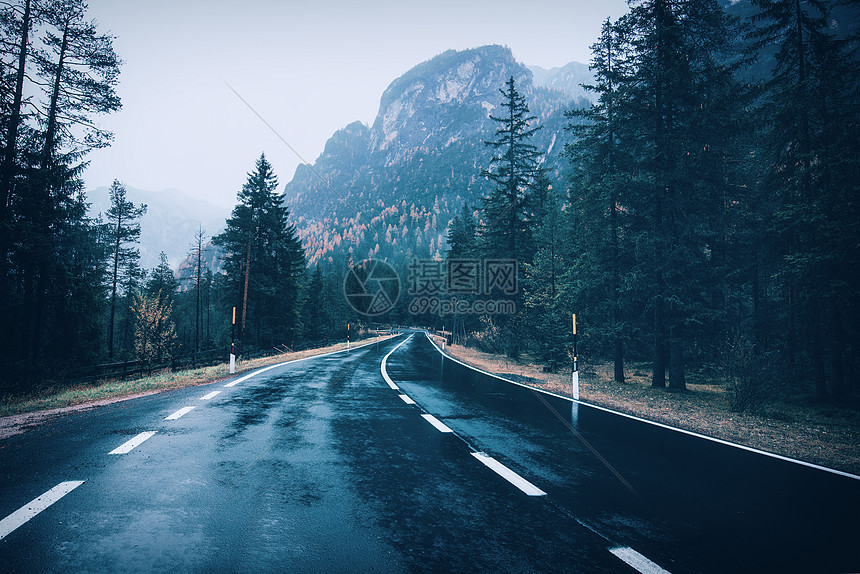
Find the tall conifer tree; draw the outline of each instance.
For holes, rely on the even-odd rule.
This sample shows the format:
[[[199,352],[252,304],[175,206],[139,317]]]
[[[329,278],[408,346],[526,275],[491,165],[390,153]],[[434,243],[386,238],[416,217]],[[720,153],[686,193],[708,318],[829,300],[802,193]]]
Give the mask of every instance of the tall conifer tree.
[[[529,205],[528,194],[536,175],[540,153],[529,141],[541,127],[532,125],[536,117],[529,115],[529,109],[524,97],[516,89],[515,81],[512,76],[500,92],[502,96],[501,106],[504,113],[490,118],[498,123],[495,139],[484,143],[495,151],[488,170],[482,173],[495,184],[493,191],[482,200],[482,221],[480,232],[482,251],[489,256],[499,258],[517,259],[524,263],[529,261],[534,250],[532,232],[528,212]]]
[[[125,186],[115,179],[110,189],[111,206],[106,215],[107,220],[106,229],[107,236],[111,251],[111,264],[110,279],[111,283],[108,328],[108,359],[112,360],[114,356],[114,331],[117,300],[121,280],[125,276],[132,276],[141,256],[135,244],[139,241],[140,233],[140,224],[139,219],[146,213],[146,204],[135,206],[132,202],[128,201]]]
[[[304,252],[293,225],[288,221],[289,213],[283,202],[283,195],[277,191],[278,182],[271,165],[262,153],[238,195],[238,203],[233,210],[224,232],[212,240],[226,250],[225,268],[231,289],[235,293],[240,340],[257,347],[288,343],[301,333],[299,290],[305,267]]]

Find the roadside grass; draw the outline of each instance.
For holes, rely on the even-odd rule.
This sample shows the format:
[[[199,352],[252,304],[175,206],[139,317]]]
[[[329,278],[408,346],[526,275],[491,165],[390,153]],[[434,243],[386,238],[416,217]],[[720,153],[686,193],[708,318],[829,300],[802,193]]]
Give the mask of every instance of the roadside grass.
[[[116,379],[105,380],[92,384],[48,388],[36,394],[0,397],[0,417],[75,406],[112,399],[128,398],[173,389],[210,383],[233,376],[229,374],[229,364],[224,363],[216,365],[173,372],[169,370],[160,371],[140,378]],[[345,349],[346,342],[320,348],[282,354],[244,361],[236,361],[236,374],[275,364]],[[377,340],[376,336],[350,342],[351,347]],[[380,337],[379,342],[390,337]]]
[[[731,410],[727,387],[716,372],[693,372],[687,380],[688,392],[678,393],[652,388],[650,382],[650,365],[642,363],[626,364],[626,382],[618,383],[613,380],[612,363],[581,364],[580,379],[580,400],[646,419],[796,459],[860,475],[860,404],[856,401],[843,404],[815,401],[812,385],[774,396],[759,412],[739,413]],[[463,362],[521,383],[569,397],[572,393],[570,372],[544,373],[538,361],[526,355],[517,361],[457,345],[448,345],[445,351]]]

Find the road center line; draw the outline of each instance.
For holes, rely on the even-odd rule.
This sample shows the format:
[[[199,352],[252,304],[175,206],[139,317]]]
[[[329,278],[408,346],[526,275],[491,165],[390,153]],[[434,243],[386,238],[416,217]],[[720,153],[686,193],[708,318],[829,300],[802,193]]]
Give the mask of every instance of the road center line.
[[[486,466],[495,472],[528,495],[531,496],[544,496],[546,493],[495,459],[482,452],[472,452],[471,454]]]
[[[201,400],[210,400],[222,392],[220,391],[213,391],[201,397]]]
[[[413,400],[408,396],[404,394],[400,394],[399,397],[407,404],[416,404],[414,400]]]
[[[169,416],[164,419],[167,420],[174,420],[178,419],[189,412],[195,408],[194,406],[189,406],[178,410]]]
[[[639,553],[629,547],[614,547],[608,549],[611,553],[642,574],[670,574],[669,572]]]
[[[85,482],[83,481],[67,481],[59,484],[0,521],[0,541],[2,539],[59,500],[64,496]]]
[[[453,431],[443,423],[431,414],[422,414],[421,416],[437,429],[441,432],[446,433],[452,433]]]
[[[415,334],[411,334],[411,335],[395,347],[384,356],[381,363],[380,370],[382,375],[384,379],[391,389],[395,390],[399,390],[399,388],[393,381],[388,374],[386,366],[388,358],[401,346],[412,338]]]
[[[147,431],[139,434],[134,437],[122,445],[113,450],[108,454],[126,454],[156,434],[156,431]]]

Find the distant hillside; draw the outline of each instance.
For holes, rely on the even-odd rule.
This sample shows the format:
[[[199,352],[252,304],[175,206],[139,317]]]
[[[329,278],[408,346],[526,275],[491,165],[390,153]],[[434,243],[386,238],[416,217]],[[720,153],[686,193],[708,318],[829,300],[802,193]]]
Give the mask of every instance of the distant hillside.
[[[197,258],[194,252],[187,254],[179,263],[175,270],[175,274],[180,286],[180,290],[185,291],[193,288],[196,283]],[[209,269],[215,274],[219,272],[223,269],[223,259],[224,253],[222,249],[216,246],[210,240],[203,245],[201,260],[201,268],[205,274],[205,269]]]
[[[547,69],[537,66],[527,66],[533,74],[533,81],[536,86],[562,91],[572,99],[584,99],[593,103],[595,99],[595,94],[584,89],[581,84],[592,84],[594,77],[587,64],[576,62],[570,62],[564,66]]]
[[[147,211],[141,220],[141,237],[140,242],[141,266],[149,270],[157,265],[160,251],[164,251],[172,268],[176,269],[186,257],[194,242],[194,237],[201,225],[206,235],[210,237],[223,231],[230,210],[189,196],[175,190],[156,192],[142,190],[126,186],[127,196],[136,206],[144,202],[147,206]],[[99,187],[87,193],[88,200],[91,204],[90,213],[94,217],[107,211],[110,207],[109,188]]]
[[[526,97],[532,114],[543,127],[532,141],[545,155],[545,163],[554,179],[559,180],[566,119],[563,113],[576,105],[574,98],[563,91],[534,85],[532,72],[516,61],[508,47],[489,46],[463,51],[449,50],[413,68],[392,82],[381,97],[379,112],[371,127],[355,122],[334,134],[312,168],[326,180],[324,184],[308,166],[300,165],[291,181],[285,185],[285,197],[311,263],[323,260],[340,260],[351,256],[356,262],[370,256],[391,260],[442,255],[446,249],[445,234],[449,223],[465,201],[474,206],[491,188],[480,172],[489,166],[491,152],[483,141],[493,139],[498,125],[489,116],[500,112],[501,89],[512,75],[518,91]]]

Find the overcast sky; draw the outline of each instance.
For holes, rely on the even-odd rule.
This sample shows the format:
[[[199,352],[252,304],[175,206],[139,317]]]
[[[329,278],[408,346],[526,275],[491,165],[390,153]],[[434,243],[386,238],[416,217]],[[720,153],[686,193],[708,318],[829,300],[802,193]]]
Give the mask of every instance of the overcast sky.
[[[114,49],[124,61],[118,90],[124,109],[99,121],[116,135],[112,147],[91,152],[85,177],[87,189],[109,185],[115,178],[132,187],[155,191],[172,189],[228,207],[234,205],[236,195],[261,152],[265,152],[283,185],[292,178],[299,160],[226,85],[232,86],[307,162],[314,163],[328,138],[337,130],[356,120],[371,124],[376,115],[381,95],[387,85],[412,67],[448,49],[466,49],[487,44],[509,45],[518,61],[547,68],[561,66],[571,61],[590,62],[590,50],[606,17],[616,18],[627,10],[626,0],[531,0],[527,2],[458,0],[370,0],[246,1],[197,0],[90,0],[90,15],[115,36]]]

